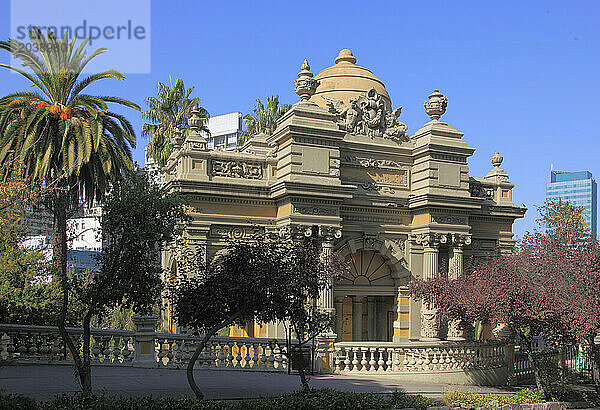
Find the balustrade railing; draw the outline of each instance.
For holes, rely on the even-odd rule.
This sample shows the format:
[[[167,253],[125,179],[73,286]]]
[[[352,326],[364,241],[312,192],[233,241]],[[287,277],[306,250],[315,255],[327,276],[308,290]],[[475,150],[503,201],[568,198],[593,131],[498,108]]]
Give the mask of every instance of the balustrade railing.
[[[51,363],[71,362],[72,358],[61,337],[57,327],[47,326],[19,325],[12,325],[0,324],[0,362],[41,363]],[[111,365],[126,365],[131,362],[134,356],[134,331],[91,329],[91,361],[96,364]],[[83,342],[83,328],[67,328],[67,332],[71,335],[76,346],[81,349]]]
[[[381,342],[339,342],[335,344],[333,359],[335,373],[395,373],[418,372],[434,372],[479,369],[501,368],[506,366],[506,360],[505,345],[497,343],[457,343],[453,342],[441,343],[411,343],[401,344]]]
[[[200,337],[182,334],[174,334],[98,329],[91,329],[91,362],[96,365],[135,366],[136,351],[140,351],[138,336],[143,335],[143,341],[153,340],[156,367],[173,368],[185,368],[200,341]],[[212,337],[197,359],[196,367],[210,369],[264,371],[287,371],[286,345],[284,340],[228,337]],[[51,364],[72,363],[72,356],[63,341],[57,327],[24,325],[0,324],[0,364]],[[66,328],[78,349],[81,349],[83,332],[82,328]]]

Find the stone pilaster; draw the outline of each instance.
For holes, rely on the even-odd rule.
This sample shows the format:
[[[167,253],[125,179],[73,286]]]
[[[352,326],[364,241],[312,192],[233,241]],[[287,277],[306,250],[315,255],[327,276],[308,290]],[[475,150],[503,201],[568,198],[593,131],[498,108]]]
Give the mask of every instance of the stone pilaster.
[[[363,305],[364,297],[353,296],[352,299],[352,341],[362,341],[362,327]]]
[[[436,278],[439,274],[438,259],[439,245],[447,242],[447,237],[445,234],[433,233],[417,234],[416,242],[423,245],[423,279],[426,280]],[[423,302],[421,309],[421,340],[426,341],[435,341],[439,340],[439,321],[437,315],[437,310],[434,305]]]
[[[449,266],[449,279],[457,279],[463,272],[463,263],[464,247],[469,245],[471,243],[471,239],[470,235],[462,234],[453,234],[451,248],[450,250],[451,254]],[[461,328],[459,320],[453,320],[448,323],[448,331],[447,340],[462,341],[466,340],[465,336],[465,332],[463,328]]]

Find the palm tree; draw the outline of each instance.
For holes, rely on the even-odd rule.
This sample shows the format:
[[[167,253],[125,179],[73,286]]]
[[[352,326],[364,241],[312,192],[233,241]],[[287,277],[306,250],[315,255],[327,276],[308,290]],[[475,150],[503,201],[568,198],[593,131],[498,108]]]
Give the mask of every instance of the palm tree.
[[[147,156],[151,156],[160,167],[164,166],[172,151],[170,137],[176,129],[182,130],[185,136],[189,131],[187,123],[193,107],[199,105],[199,98],[189,98],[195,87],[185,88],[183,80],[177,79],[174,85],[171,77],[169,86],[160,82],[157,85],[157,95],[145,99],[149,108],[142,113],[142,118],[150,122],[142,125],[142,136],[150,140],[147,147]],[[209,114],[203,107],[197,107],[203,120],[201,130],[210,135],[207,125]]]
[[[266,107],[259,99],[256,100],[256,104],[252,114],[247,114],[243,117],[246,128],[243,132],[240,138],[239,144],[242,144],[256,134],[263,133],[270,135],[273,133],[277,125],[277,120],[291,108],[290,104],[279,105],[279,95],[267,97],[267,103]]]
[[[33,185],[37,184],[50,192],[48,201],[53,213],[53,248],[52,263],[55,275],[60,279],[63,298],[58,326],[62,337],[72,354],[85,393],[91,393],[91,381],[89,372],[85,373],[77,348],[66,331],[65,322],[68,304],[69,284],[66,267],[67,253],[66,219],[68,208],[82,198],[89,202],[102,196],[111,182],[122,176],[124,171],[132,168],[131,147],[135,147],[136,139],[133,127],[125,117],[108,109],[107,102],[139,110],[139,105],[118,97],[95,96],[84,93],[87,87],[99,80],[109,78],[124,80],[123,75],[114,69],[83,77],[82,72],[91,60],[107,50],[102,48],[96,50],[88,57],[84,49],[89,39],[76,46],[76,37],[70,43],[66,32],[60,42],[49,29],[46,37],[37,26],[29,32],[31,47],[13,39],[0,42],[0,48],[11,53],[14,58],[20,60],[24,69],[4,64],[0,66],[17,72],[30,81],[32,90],[13,93],[0,98],[0,165],[15,158],[24,163],[27,180]]]

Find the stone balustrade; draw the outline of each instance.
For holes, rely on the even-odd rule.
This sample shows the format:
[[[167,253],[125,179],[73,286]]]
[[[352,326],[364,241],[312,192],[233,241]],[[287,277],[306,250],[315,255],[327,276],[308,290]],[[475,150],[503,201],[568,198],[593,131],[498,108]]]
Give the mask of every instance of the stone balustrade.
[[[99,329],[91,329],[91,360],[93,365],[107,365],[176,368],[185,368],[201,339],[195,335],[156,333],[152,331],[130,331]],[[287,371],[286,344],[284,340],[228,337],[212,337],[196,362],[196,367],[209,369],[263,371]],[[0,364],[72,364],[72,357],[62,340],[57,327],[5,324],[0,324]],[[83,328],[66,328],[78,347],[82,346]],[[144,355],[143,343],[148,343],[149,351],[145,355],[150,357],[149,361],[140,360]]]
[[[432,372],[462,370],[498,368],[506,366],[505,346],[497,343],[409,343],[401,344],[386,342],[341,342],[335,344],[334,363],[334,371],[340,373],[393,373],[416,372]]]
[[[0,324],[0,363],[49,363],[58,364],[72,361],[71,355],[61,338],[57,327],[50,326],[17,325],[11,324]],[[134,331],[91,329],[91,359],[93,363],[107,365],[126,365],[131,364],[135,353]],[[83,341],[83,328],[66,328],[77,347],[81,348]]]

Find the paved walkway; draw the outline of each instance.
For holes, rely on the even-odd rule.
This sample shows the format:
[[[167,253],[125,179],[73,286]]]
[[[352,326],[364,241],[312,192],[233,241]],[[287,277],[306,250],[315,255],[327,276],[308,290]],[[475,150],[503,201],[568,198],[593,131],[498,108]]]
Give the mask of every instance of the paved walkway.
[[[147,369],[124,367],[92,367],[93,388],[96,393],[104,392],[110,395],[137,396],[141,395],[174,396],[193,395],[188,385],[185,370],[165,369]],[[196,381],[207,399],[270,396],[301,389],[299,376],[275,373],[208,370],[196,370],[195,375]],[[7,393],[20,393],[39,400],[47,400],[64,393],[74,393],[80,390],[71,366],[24,366],[0,366],[0,389]],[[485,387],[409,382],[398,382],[391,376],[363,376],[313,375],[310,381],[311,387],[316,388],[324,387],[357,392],[388,392],[400,389],[413,393],[423,393],[432,397],[438,397],[445,392],[453,390],[502,393],[508,390]]]

